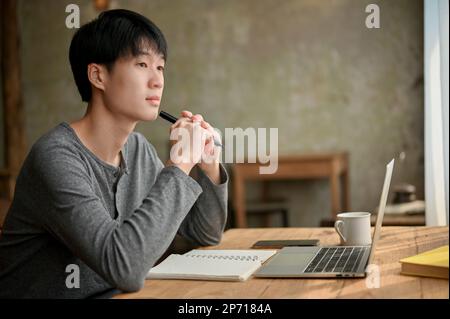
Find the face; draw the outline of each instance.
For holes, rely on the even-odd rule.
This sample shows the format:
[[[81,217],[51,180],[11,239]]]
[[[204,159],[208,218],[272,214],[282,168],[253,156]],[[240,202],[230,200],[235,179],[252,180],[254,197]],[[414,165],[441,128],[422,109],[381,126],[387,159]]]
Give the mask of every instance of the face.
[[[110,111],[119,116],[124,117],[132,121],[151,121],[157,118],[164,85],[164,69],[165,61],[159,54],[149,50],[144,50],[139,56],[133,57],[121,58],[116,61],[110,72],[106,72],[107,74],[104,87],[104,94],[105,104]]]

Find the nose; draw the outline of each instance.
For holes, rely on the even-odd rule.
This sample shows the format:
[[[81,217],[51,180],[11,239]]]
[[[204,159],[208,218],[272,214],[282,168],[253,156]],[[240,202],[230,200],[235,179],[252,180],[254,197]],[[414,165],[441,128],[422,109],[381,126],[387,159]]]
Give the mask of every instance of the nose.
[[[162,89],[164,85],[164,76],[163,74],[159,72],[156,72],[152,74],[149,80],[149,87],[155,89]]]

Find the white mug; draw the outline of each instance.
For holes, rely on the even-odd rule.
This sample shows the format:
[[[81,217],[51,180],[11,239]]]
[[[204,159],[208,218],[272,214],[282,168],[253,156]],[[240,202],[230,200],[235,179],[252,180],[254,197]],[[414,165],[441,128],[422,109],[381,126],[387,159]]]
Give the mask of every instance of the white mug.
[[[334,226],[341,239],[341,245],[348,246],[365,246],[370,245],[372,241],[371,236],[371,225],[370,218],[371,214],[367,212],[345,212],[337,215],[338,219],[336,221]]]

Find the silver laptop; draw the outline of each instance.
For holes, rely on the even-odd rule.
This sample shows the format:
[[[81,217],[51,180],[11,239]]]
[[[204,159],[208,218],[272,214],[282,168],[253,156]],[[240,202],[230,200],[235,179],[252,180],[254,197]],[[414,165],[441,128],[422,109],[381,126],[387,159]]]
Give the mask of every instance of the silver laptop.
[[[377,219],[372,239],[372,244],[369,246],[333,246],[311,247],[286,247],[282,249],[254,274],[255,277],[351,277],[366,277],[366,267],[371,264],[374,254],[377,242],[379,238],[392,175],[394,164],[394,158],[386,167],[386,172],[381,196],[379,206]]]

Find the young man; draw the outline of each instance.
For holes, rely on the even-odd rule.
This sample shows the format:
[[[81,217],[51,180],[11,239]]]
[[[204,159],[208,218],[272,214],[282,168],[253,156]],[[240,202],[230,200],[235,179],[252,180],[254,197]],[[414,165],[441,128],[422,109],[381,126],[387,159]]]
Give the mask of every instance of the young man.
[[[183,129],[190,133],[188,140],[176,140],[172,142],[192,146],[198,151],[186,152],[176,161],[169,161],[165,166],[159,159],[153,146],[140,134],[133,131],[138,121],[152,121],[157,118],[164,85],[164,66],[166,58],[166,42],[160,30],[147,18],[128,10],[112,10],[103,13],[95,20],[81,27],[73,37],[70,49],[70,61],[75,81],[83,101],[88,102],[87,111],[83,118],[72,123],[62,123],[40,138],[33,146],[25,161],[18,177],[13,201],[5,222],[0,241],[0,298],[76,298],[93,297],[115,289],[130,292],[141,289],[148,271],[167,249],[177,233],[200,245],[214,245],[220,242],[226,219],[227,203],[227,174],[219,162],[220,151],[213,144],[213,129],[201,116],[185,111],[171,129]],[[214,160],[209,162],[202,161],[202,154],[212,155]],[[189,176],[195,165],[196,180]],[[202,138],[194,138],[199,131]],[[79,268],[79,286],[76,276]]]

